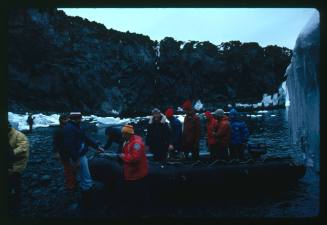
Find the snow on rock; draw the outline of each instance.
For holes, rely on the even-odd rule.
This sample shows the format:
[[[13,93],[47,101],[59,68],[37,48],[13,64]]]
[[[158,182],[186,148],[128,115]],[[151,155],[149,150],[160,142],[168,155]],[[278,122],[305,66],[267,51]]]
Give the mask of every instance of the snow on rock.
[[[199,110],[203,109],[203,105],[201,101],[199,100],[197,100],[194,106],[194,109],[198,111],[201,111]]]
[[[186,43],[187,43],[189,42],[184,42],[180,45],[180,49],[181,51],[184,47]]]
[[[160,41],[154,48],[156,55],[157,58],[160,58]]]
[[[34,117],[34,123],[33,128],[44,127],[48,127],[54,125],[59,125],[59,114],[47,115],[45,115],[41,113],[37,114],[32,115],[33,119]],[[15,124],[16,128],[19,130],[27,130],[30,128],[29,127],[26,121],[28,117],[28,114],[22,115],[24,114],[17,114],[10,112],[8,112],[8,118],[9,122]],[[17,125],[18,123],[18,127]]]
[[[290,65],[289,66],[286,71],[287,79],[286,83],[288,88],[289,100],[291,104],[288,111],[288,118],[290,125],[291,140],[294,145],[304,152],[307,165],[314,167],[316,171],[320,171],[320,98],[319,75],[320,53],[320,23],[319,13],[316,9],[312,16],[297,38]]]
[[[200,42],[196,42],[193,44],[193,48],[196,48],[199,43]]]

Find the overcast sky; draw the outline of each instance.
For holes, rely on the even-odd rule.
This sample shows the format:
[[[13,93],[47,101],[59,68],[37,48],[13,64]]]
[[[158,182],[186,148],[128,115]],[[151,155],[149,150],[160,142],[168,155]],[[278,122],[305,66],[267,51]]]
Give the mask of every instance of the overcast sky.
[[[110,28],[124,32],[128,31],[147,35],[153,40],[159,41],[168,36],[180,41],[186,41],[190,40],[199,41],[209,41],[215,45],[232,40],[238,40],[242,42],[257,42],[263,47],[270,45],[276,45],[293,49],[297,36],[301,30],[308,21],[315,9],[311,8],[96,8],[98,9],[83,8],[77,9],[71,8],[69,9],[63,9],[67,15],[77,16],[104,24],[108,29]]]

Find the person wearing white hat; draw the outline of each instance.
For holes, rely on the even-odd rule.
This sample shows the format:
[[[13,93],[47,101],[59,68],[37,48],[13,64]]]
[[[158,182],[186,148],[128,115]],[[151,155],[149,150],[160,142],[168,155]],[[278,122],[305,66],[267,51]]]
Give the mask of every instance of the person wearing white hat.
[[[87,136],[84,130],[80,126],[82,115],[80,112],[72,112],[69,116],[69,120],[64,127],[63,133],[64,135],[64,151],[69,152],[69,156],[73,161],[80,175],[80,187],[82,191],[82,203],[86,207],[91,206],[91,192],[94,187],[93,181],[91,177],[88,165],[88,160],[86,156],[86,152],[88,151],[88,146],[90,146],[97,150],[97,152],[104,152],[104,149]]]
[[[224,111],[221,109],[217,109],[213,114],[216,116],[217,120],[217,128],[215,133],[214,131],[214,136],[216,137],[217,141],[217,156],[219,160],[228,160],[229,155],[228,153],[228,149],[230,142],[230,125],[228,117],[224,115]]]

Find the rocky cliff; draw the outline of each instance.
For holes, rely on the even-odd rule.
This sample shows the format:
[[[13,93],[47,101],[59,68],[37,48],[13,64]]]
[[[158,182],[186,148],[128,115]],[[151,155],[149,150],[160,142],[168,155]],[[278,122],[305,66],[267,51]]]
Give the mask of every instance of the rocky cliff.
[[[257,43],[242,43],[238,41],[233,41],[215,45],[209,42],[198,42],[192,41],[185,43],[167,37],[159,42],[153,41],[147,36],[138,34],[107,29],[104,25],[76,17],[67,16],[63,11],[31,9],[27,10],[15,10],[10,12],[8,24],[8,105],[10,111],[30,110],[43,111],[54,111],[58,112],[76,110],[91,114],[108,114],[113,110],[123,113],[145,113],[155,106],[163,109],[168,106],[180,106],[183,101],[188,98],[194,101],[200,98],[206,107],[215,106],[219,103],[248,102],[256,102],[261,101],[263,93],[271,94],[276,92],[284,79],[283,75],[291,57],[291,50],[275,46],[260,47]]]

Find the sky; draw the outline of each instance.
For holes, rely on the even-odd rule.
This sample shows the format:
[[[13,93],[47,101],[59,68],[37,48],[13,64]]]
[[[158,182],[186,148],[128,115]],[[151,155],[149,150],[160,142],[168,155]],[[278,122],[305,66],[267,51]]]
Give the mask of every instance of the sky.
[[[104,24],[107,28],[125,32],[127,31],[147,35],[153,40],[159,41],[167,37],[172,37],[178,41],[209,41],[216,45],[233,40],[238,40],[242,42],[257,42],[263,47],[270,45],[276,45],[293,49],[295,45],[296,38],[302,29],[306,24],[314,12],[315,8],[76,8],[62,9],[67,15],[74,16],[78,16],[93,21]]]

